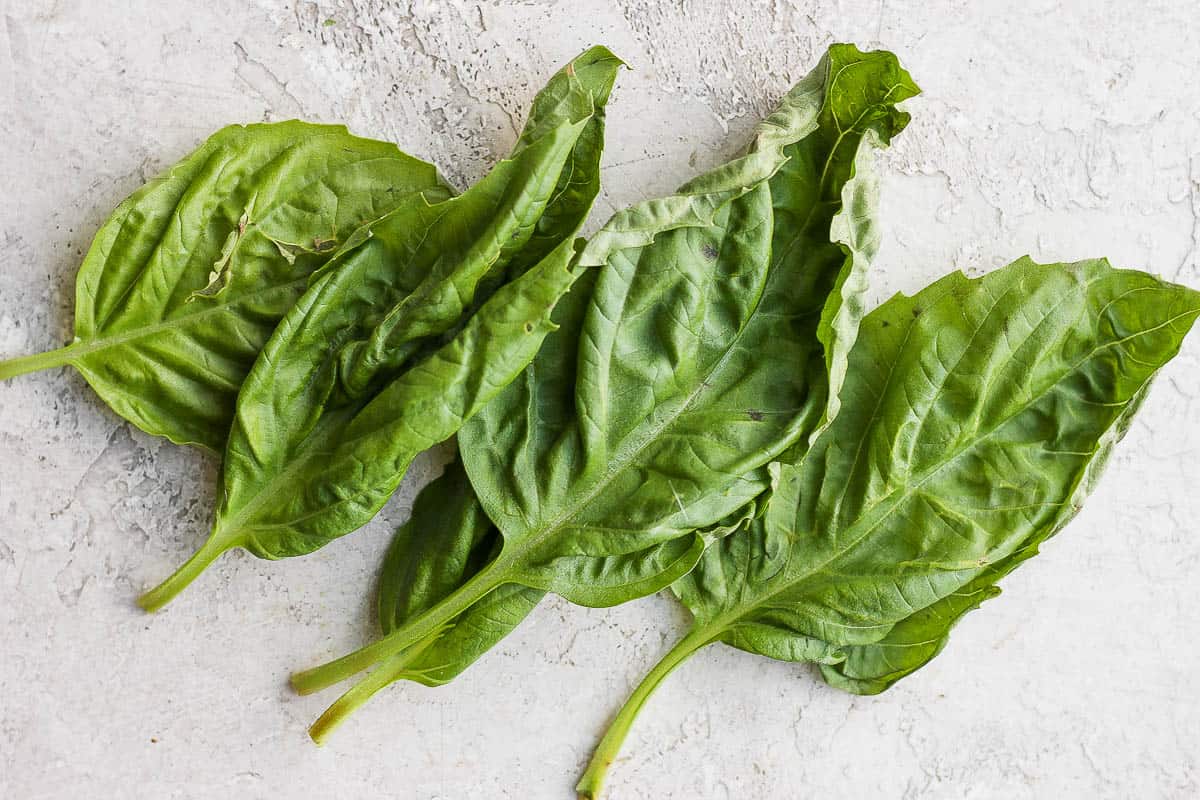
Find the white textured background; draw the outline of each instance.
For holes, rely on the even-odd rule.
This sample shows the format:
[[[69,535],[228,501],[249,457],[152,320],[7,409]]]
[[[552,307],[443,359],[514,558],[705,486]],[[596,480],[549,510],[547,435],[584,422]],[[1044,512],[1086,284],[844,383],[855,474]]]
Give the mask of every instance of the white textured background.
[[[1200,22],[1194,0],[1025,0],[746,2],[511,3],[245,0],[144,2],[0,0],[0,356],[25,353],[69,340],[74,271],[96,227],[121,198],[225,123],[292,118],[342,122],[437,162],[458,185],[477,178],[511,144],[533,91],[563,62],[590,43],[605,42],[636,69],[622,75],[611,107],[605,193],[596,214],[668,189],[733,152],[774,99],[812,66],[827,43],[842,39],[896,50],[927,94],[910,105],[915,121],[884,160],[886,241],[876,279],[880,294],[914,289],[951,268],[984,271],[1027,252],[1044,261],[1101,255],[1200,287]],[[399,496],[370,528],[307,558],[276,564],[230,554],[162,615],[144,616],[131,600],[180,562],[207,533],[214,461],[141,434],[112,415],[73,372],[60,370],[0,384],[0,797],[200,798],[235,797],[565,798],[608,715],[681,627],[684,615],[663,596],[600,612],[551,602],[456,683],[438,690],[395,686],[362,711],[322,750],[309,744],[303,729],[333,695],[295,698],[284,685],[288,671],[346,651],[371,635],[365,594],[382,548],[433,465],[421,460]],[[1200,792],[1200,524],[1200,334],[1162,377],[1087,510],[1035,560],[1005,582],[1006,595],[967,618],[941,658],[882,697],[857,699],[824,687],[808,669],[713,647],[682,668],[651,703],[611,776],[611,798],[1195,798]]]

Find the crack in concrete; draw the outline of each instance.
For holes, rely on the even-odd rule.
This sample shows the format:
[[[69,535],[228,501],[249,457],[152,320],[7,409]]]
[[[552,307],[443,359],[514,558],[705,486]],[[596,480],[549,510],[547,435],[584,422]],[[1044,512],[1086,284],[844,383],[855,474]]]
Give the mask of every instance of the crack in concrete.
[[[269,111],[285,117],[304,117],[303,106],[299,99],[288,90],[287,83],[282,80],[264,63],[249,56],[248,52],[240,42],[234,42],[234,48],[237,61],[235,68],[235,75],[267,102]]]

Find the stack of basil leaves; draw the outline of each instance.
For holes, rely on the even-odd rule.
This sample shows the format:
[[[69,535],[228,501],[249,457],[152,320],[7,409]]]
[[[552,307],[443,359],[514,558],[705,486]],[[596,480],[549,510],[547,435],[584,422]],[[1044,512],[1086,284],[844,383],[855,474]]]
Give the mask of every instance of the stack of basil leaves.
[[[387,552],[376,594],[382,635],[355,653],[292,676],[297,691],[316,692],[370,668],[310,729],[318,742],[371,696],[398,679],[437,685],[449,682],[517,626],[548,592],[589,607],[617,605],[670,587],[691,613],[693,625],[621,707],[577,788],[594,799],[634,719],[658,684],[696,651],[717,642],[776,659],[818,664],[829,684],[859,694],[878,693],[937,656],[958,618],[998,592],[997,583],[1076,514],[1159,369],[1175,355],[1200,310],[1200,293],[1100,261],[1040,266],[1025,258],[976,280],[954,272],[911,297],[895,296],[867,315],[868,272],[880,241],[875,157],[909,122],[900,105],[919,91],[893,55],[836,44],[760,125],[745,153],[661,197],[619,211],[589,240],[576,239],[599,190],[606,104],[622,63],[602,46],[587,50],[554,76],[537,96],[511,155],[459,195],[431,165],[338,127],[292,122],[226,128],[122,204],[100,231],[78,274],[76,341],[59,350],[0,363],[0,378],[72,364],[118,414],[149,433],[223,452],[220,497],[210,538],[177,572],[138,601],[149,611],[162,607],[229,548],[272,559],[306,554],[367,524],[396,489],[417,454],[455,437],[460,457],[423,490]]]

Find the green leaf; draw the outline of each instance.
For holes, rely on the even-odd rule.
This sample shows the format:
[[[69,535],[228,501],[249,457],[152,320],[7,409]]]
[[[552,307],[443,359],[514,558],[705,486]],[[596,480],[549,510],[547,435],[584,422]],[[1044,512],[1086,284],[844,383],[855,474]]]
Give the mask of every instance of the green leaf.
[[[888,141],[909,119],[894,106],[917,91],[892,55],[836,46],[819,67],[795,88],[761,127],[750,154],[686,184],[677,195],[622,211],[590,242],[580,261],[602,267],[579,316],[563,323],[530,369],[459,435],[465,464],[481,502],[504,535],[511,580],[554,592],[584,605],[611,605],[658,591],[689,570],[708,542],[701,531],[744,506],[767,486],[766,464],[811,427],[827,399],[824,353],[815,333],[833,289],[866,259],[847,260],[844,244],[830,241],[830,227],[838,214],[870,224],[874,194],[848,192],[856,165],[866,170],[873,144]],[[859,205],[843,209],[846,195]]]
[[[555,102],[539,103],[512,155],[462,195],[431,205],[419,196],[388,214],[349,243],[282,320],[243,384],[225,455],[219,506],[210,538],[190,561],[139,601],[149,611],[161,607],[225,550],[240,546],[265,559],[306,554],[368,522],[397,487],[414,456],[451,436],[527,365],[552,327],[550,312],[577,277],[572,238],[588,212],[593,195],[576,187],[575,170],[594,175],[600,155],[603,104],[621,63],[604,48],[592,48],[554,77],[545,91]],[[554,222],[538,226],[548,214]]]
[[[414,289],[403,288],[405,295],[373,329],[368,337],[343,346],[339,376],[344,390],[355,397],[368,390],[372,377],[381,370],[395,369],[419,349],[422,338],[441,333],[467,309],[478,282],[502,279],[506,263],[510,274],[519,274],[551,253],[565,238],[577,231],[600,189],[599,158],[603,148],[604,112],[621,61],[604,47],[595,47],[575,59],[539,93],[513,155],[472,190],[477,209],[484,209],[481,199],[525,215],[517,226],[511,220],[468,217],[461,207],[453,209],[443,228],[445,237],[458,236],[473,243],[474,252],[465,252],[458,262],[439,251],[433,254],[433,267]],[[521,174],[536,163],[556,164],[569,151],[566,163],[556,169],[543,169],[529,180]],[[469,226],[493,225],[485,236],[471,230]],[[448,241],[435,243],[444,250]]]
[[[861,282],[846,275],[865,267],[874,194],[850,189],[875,143],[886,143],[908,120],[894,105],[918,91],[893,56],[838,45],[814,72],[794,88],[760,129],[749,154],[692,181],[669,198],[644,202],[614,216],[580,254],[580,265],[598,268],[580,280],[554,314],[558,327],[529,369],[459,433],[460,450],[479,500],[504,537],[500,554],[448,597],[375,643],[331,664],[292,676],[298,691],[316,691],[373,664],[395,658],[500,587],[514,584],[557,593],[578,604],[611,605],[655,592],[687,573],[712,541],[726,531],[720,521],[739,514],[769,483],[767,463],[821,422],[827,400],[826,356],[817,332],[832,291],[850,298]],[[855,304],[844,300],[829,315],[828,343],[851,331]],[[829,240],[830,228],[839,213],[847,216],[853,246]],[[374,672],[365,683],[378,688],[386,680]]]
[[[823,678],[831,685],[856,694],[870,695],[880,693],[902,678],[922,667],[940,653],[948,641],[950,630],[965,614],[1002,593],[997,582],[1022,563],[1038,553],[1041,543],[1059,529],[1047,529],[1045,537],[1035,536],[1010,555],[990,565],[963,587],[896,623],[882,639],[871,644],[847,646],[841,649],[843,659],[822,663]],[[1076,504],[1091,491],[1103,470],[1113,446],[1124,436],[1150,385],[1148,380],[1138,394],[1125,404],[1124,412],[1100,438],[1095,454],[1076,493]]]
[[[225,445],[238,388],[276,324],[307,287],[310,278],[359,227],[382,216],[422,191],[432,202],[450,196],[433,166],[400,152],[394,145],[351,136],[344,127],[292,122],[225,127],[163,175],[144,186],[122,203],[98,232],[77,276],[76,341],[59,350],[0,363],[0,379],[51,366],[74,365],[115,412],[149,433],[219,451]]]
[[[751,620],[843,647],[878,642],[896,623],[960,589],[1019,550],[1053,535],[1076,513],[1154,373],[1175,354],[1200,308],[1200,294],[1138,272],[1113,270],[1105,261],[1043,267],[1025,259],[973,282],[956,272],[911,298],[895,297],[865,321],[843,396],[845,406],[828,431],[798,465],[785,467],[764,521],[792,541],[792,558],[772,579],[754,587],[752,601],[737,584],[737,623]],[[699,624],[726,616],[725,602],[713,602],[721,585],[699,574],[694,584],[709,594],[705,603],[691,603]]]
[[[774,658],[822,663],[830,682],[857,692],[878,691],[937,654],[953,621],[995,592],[994,582],[1033,554],[1076,513],[1159,368],[1174,356],[1200,310],[1200,294],[1139,272],[1116,270],[1103,261],[1041,266],[1024,259],[977,280],[953,273],[912,297],[896,296],[864,319],[849,359],[840,412],[797,463],[783,466],[765,512],[746,531],[722,539],[675,588],[695,617],[691,632],[671,654],[672,664],[714,640]],[[596,796],[602,776],[651,686],[620,714],[579,787],[585,797]]]

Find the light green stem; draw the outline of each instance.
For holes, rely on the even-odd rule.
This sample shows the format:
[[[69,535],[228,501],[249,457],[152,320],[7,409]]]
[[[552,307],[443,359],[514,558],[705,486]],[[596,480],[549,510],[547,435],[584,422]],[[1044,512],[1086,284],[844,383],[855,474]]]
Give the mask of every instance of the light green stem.
[[[311,738],[318,745],[323,744],[330,734],[356,710],[364,704],[379,691],[407,674],[409,667],[420,654],[435,642],[437,638],[435,634],[383,664],[341,696],[311,725],[308,731]]]
[[[149,612],[157,611],[167,604],[193,581],[222,554],[231,549],[240,545],[242,539],[232,536],[221,536],[214,532],[199,550],[195,553],[169,577],[157,586],[140,596],[137,601],[139,606]]]
[[[645,703],[662,681],[695,652],[711,642],[710,633],[704,630],[693,630],[676,644],[644,677],[614,718],[597,747],[583,775],[576,786],[580,800],[598,800],[607,771],[615,760],[632,725]]]
[[[0,361],[0,381],[28,373],[50,368],[63,366],[71,363],[78,348],[77,344],[68,346],[46,352],[20,357],[5,361]]]
[[[299,694],[310,694],[329,687],[372,666],[389,660],[449,624],[457,617],[493,590],[504,583],[503,576],[508,567],[501,556],[440,602],[405,623],[386,636],[345,656],[320,666],[293,674],[290,682]],[[373,683],[373,674],[363,681],[369,684]],[[356,686],[348,694],[356,693]]]

